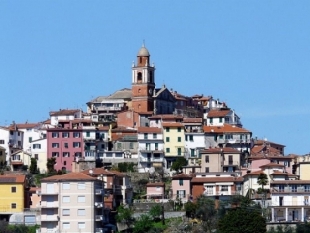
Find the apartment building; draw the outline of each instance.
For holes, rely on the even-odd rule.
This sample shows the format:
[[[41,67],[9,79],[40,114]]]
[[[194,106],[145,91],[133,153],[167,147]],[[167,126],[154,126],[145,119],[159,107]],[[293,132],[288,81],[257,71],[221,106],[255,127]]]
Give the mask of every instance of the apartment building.
[[[193,177],[189,175],[185,174],[177,174],[179,175],[174,175],[172,178],[171,186],[172,194],[172,200],[179,200],[183,202],[184,203],[191,199],[191,180]]]
[[[237,126],[238,127],[242,127],[242,124],[240,118],[235,112],[236,111],[229,109],[231,108],[219,108],[215,109],[210,109],[208,113],[207,112],[206,125],[209,126],[223,126],[224,124],[228,124]]]
[[[24,170],[25,171],[30,167],[31,161],[31,153],[23,151],[22,149],[11,154],[10,162],[11,170],[14,171],[20,171]]]
[[[35,158],[37,162],[37,168],[39,169],[40,173],[46,173],[47,171],[47,165],[46,167],[47,161],[47,138],[41,138],[43,139],[32,140],[30,144],[31,152],[31,158]]]
[[[179,157],[184,157],[185,151],[185,143],[184,126],[182,123],[178,122],[163,122],[162,124],[165,147],[165,151],[166,167],[167,169],[171,167],[172,163]]]
[[[139,164],[139,171],[144,172],[148,172],[151,167],[163,167],[164,163],[164,146],[162,129],[161,128],[153,127],[139,127],[138,130],[138,142]]]
[[[8,174],[6,175],[0,175],[0,214],[3,215],[10,215],[14,213],[19,213],[24,211],[25,205],[25,189],[26,175]]]
[[[78,233],[100,233],[104,232],[104,225],[107,221],[104,205],[104,181],[98,179],[89,175],[81,173],[68,173],[70,174],[56,175],[42,179],[41,190],[42,199],[41,200],[41,233],[55,232]]]

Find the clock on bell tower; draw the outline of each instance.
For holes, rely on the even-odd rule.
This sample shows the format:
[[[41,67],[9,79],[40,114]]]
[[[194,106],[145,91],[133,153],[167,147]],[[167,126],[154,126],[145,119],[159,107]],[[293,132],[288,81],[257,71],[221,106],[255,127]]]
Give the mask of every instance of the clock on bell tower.
[[[155,88],[155,66],[150,64],[150,56],[149,52],[143,44],[137,55],[137,64],[133,63],[132,68],[132,107],[135,112],[141,113],[152,112],[154,108],[154,100],[153,96]]]

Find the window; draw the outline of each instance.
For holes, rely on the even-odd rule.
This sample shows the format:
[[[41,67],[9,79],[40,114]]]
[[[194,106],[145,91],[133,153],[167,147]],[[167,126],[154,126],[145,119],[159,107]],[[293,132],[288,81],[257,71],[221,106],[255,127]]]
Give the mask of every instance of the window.
[[[117,149],[120,150],[122,149],[122,144],[121,143],[117,143]]]
[[[76,148],[80,148],[80,142],[73,142],[73,147]]]
[[[38,154],[34,154],[34,157],[37,161],[39,157]]]
[[[63,164],[65,167],[67,165],[67,161],[64,161]]]
[[[59,143],[52,143],[52,148],[59,148]]]
[[[77,214],[79,216],[85,216],[85,209],[78,209]]]
[[[189,141],[193,141],[193,135],[189,135]]]
[[[179,128],[178,126],[177,131],[180,132],[182,131],[180,126]]]
[[[181,137],[178,137],[178,142],[181,142]]]
[[[65,216],[70,216],[70,209],[63,209],[62,211],[62,215]]]
[[[63,132],[62,135],[63,138],[68,138],[69,137],[69,133],[67,132]]]
[[[70,188],[70,183],[62,183],[62,189],[65,190],[69,190]]]
[[[70,229],[70,222],[63,222],[62,227],[64,229]]]
[[[2,150],[1,152],[0,150],[0,156],[4,155],[3,154]]]
[[[78,183],[78,189],[85,189],[85,183]]]
[[[155,120],[156,124],[158,124],[158,119]]]
[[[182,186],[183,186],[184,182],[183,184],[183,179],[180,179],[179,181],[179,185]]]
[[[73,137],[75,138],[79,138],[80,137],[80,133],[78,132],[73,132]]]
[[[58,138],[59,136],[60,135],[56,132],[53,132],[52,134],[52,138]]]
[[[223,118],[221,116],[219,119],[220,124],[221,123],[223,122]]]
[[[64,203],[69,203],[70,201],[70,196],[63,196],[62,201]]]
[[[41,149],[41,144],[33,144],[33,149]]]
[[[59,152],[52,152],[52,157],[59,157]]]
[[[78,228],[81,229],[85,229],[85,222],[78,222]]]
[[[170,153],[170,148],[166,148],[166,153]]]
[[[82,157],[82,153],[80,152],[75,152],[75,157]]]
[[[186,191],[184,190],[177,190],[177,197],[180,198],[185,198],[186,196]]]
[[[185,135],[185,141],[188,141],[188,135]]]
[[[64,148],[68,148],[68,143],[64,143]]]
[[[12,193],[16,193],[16,187],[11,187],[11,191]]]
[[[222,185],[221,187],[221,191],[228,191],[228,185]]]
[[[17,205],[16,203],[11,203],[11,207],[12,209],[16,209]]]
[[[194,157],[195,155],[195,149],[190,149],[191,157]]]
[[[155,150],[158,150],[158,143],[155,143]]]
[[[166,132],[170,132],[170,128],[168,127],[166,127]]]
[[[146,133],[144,133],[144,139],[148,139],[148,134]]]
[[[213,189],[214,191],[213,186],[206,186],[206,191],[207,195],[213,195]]]
[[[70,153],[68,152],[63,152],[63,157],[70,157]]]
[[[181,155],[181,148],[178,148],[177,151],[178,155]]]
[[[205,163],[209,163],[209,156],[207,154],[205,157]]]
[[[0,140],[0,144],[5,144],[5,141],[4,140]]]
[[[166,142],[170,142],[170,137],[166,137]]]
[[[32,141],[32,137],[28,137],[28,142],[31,143]]]
[[[153,133],[153,139],[157,139],[157,134],[155,133]]]
[[[78,203],[84,203],[85,201],[85,196],[78,196]]]
[[[134,145],[133,142],[130,142],[129,145],[129,149],[134,149]],[[104,146],[103,144],[103,148],[104,150]]]
[[[213,121],[213,118],[210,118],[210,122],[212,125]]]
[[[86,132],[86,137],[90,137],[90,132]]]
[[[205,173],[209,173],[209,167],[205,167]]]
[[[229,165],[233,165],[233,156],[231,155],[229,155],[229,160],[228,158]]]

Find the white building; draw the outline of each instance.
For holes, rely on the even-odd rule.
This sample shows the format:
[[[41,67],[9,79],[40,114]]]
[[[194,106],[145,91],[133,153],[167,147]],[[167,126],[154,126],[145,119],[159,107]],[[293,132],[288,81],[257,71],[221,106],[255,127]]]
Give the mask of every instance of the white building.
[[[138,167],[140,172],[147,172],[152,167],[163,167],[164,161],[164,145],[162,129],[161,128],[151,127],[139,127],[138,130],[138,147],[139,159],[139,163]]]
[[[107,220],[104,205],[104,181],[83,173],[70,173],[63,175],[58,175],[42,179],[41,193],[42,197],[41,202],[41,233],[57,232],[76,233],[101,233],[105,232],[104,228],[104,224]]]
[[[77,109],[61,109],[58,111],[54,111],[50,112],[51,125],[56,126],[58,126],[59,121],[65,120],[63,121],[73,120],[77,118],[80,119],[82,118],[82,114],[83,114],[81,110]]]
[[[47,140],[46,138],[42,138],[42,139],[33,140],[30,144],[30,148],[31,158],[35,158],[37,161],[37,166],[41,174],[42,174],[47,172],[47,168],[46,163],[47,165]]]

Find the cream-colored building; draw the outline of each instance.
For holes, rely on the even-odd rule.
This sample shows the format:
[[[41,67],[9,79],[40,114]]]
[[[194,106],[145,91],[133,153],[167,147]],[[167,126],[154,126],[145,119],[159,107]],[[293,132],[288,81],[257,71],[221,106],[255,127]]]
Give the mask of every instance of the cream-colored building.
[[[41,192],[42,197],[41,204],[41,233],[55,232],[78,233],[98,233],[105,232],[103,224],[107,222],[108,218],[105,212],[103,194],[104,196],[104,182],[96,178],[86,174],[80,173],[68,173],[70,174],[57,175],[42,179]]]
[[[232,148],[227,147],[223,148],[211,148],[203,150],[201,150],[201,172],[207,172],[205,173],[214,172],[230,172],[230,173],[239,171],[240,169],[240,151],[237,151],[239,150]]]
[[[47,140],[48,139],[45,138],[41,139],[35,140],[30,143],[31,153],[31,158],[35,158],[37,161],[37,167],[39,170],[41,174],[43,174],[47,172],[47,165],[46,167],[47,161]]]
[[[166,168],[170,168],[173,162],[179,157],[184,157],[185,151],[185,141],[184,126],[182,123],[178,122],[162,122],[163,132],[164,142],[165,154],[166,164]]]

